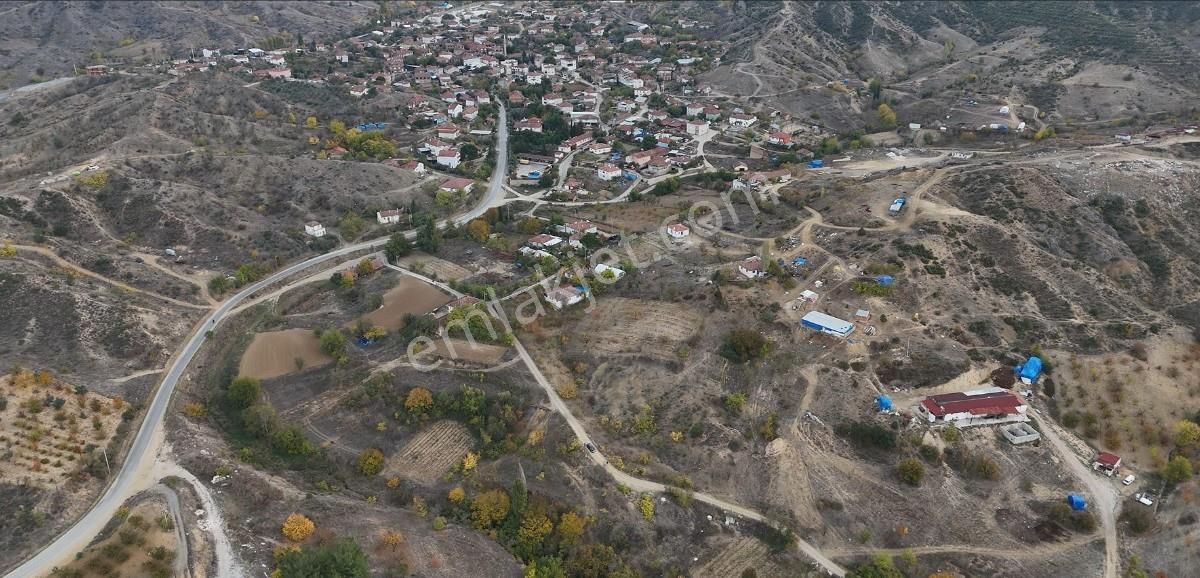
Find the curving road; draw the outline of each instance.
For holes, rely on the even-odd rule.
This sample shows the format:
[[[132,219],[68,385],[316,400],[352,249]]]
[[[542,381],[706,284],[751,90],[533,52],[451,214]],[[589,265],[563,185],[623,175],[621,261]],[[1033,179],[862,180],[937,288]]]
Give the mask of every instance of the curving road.
[[[81,551],[101,530],[127,498],[147,484],[146,473],[155,460],[162,438],[162,426],[170,400],[182,375],[205,340],[207,332],[215,327],[235,308],[248,297],[309,267],[362,250],[381,248],[388,238],[379,238],[344,247],[291,265],[245,288],[225,301],[202,321],[175,356],[168,371],[156,392],[120,470],[100,498],[84,516],[46,547],[8,574],[8,578],[33,578],[49,574],[55,566],[68,561],[77,552]],[[495,169],[485,195],[473,209],[459,216],[440,222],[438,226],[460,225],[483,215],[489,208],[503,204],[505,178],[508,167],[508,132],[506,111],[503,103],[499,104]],[[414,237],[417,231],[407,231],[407,236]]]

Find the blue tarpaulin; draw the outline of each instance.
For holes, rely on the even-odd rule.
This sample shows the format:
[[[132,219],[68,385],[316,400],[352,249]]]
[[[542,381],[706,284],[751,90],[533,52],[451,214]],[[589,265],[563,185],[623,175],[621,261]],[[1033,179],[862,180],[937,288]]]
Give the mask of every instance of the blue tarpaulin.
[[[793,258],[792,264],[795,266],[800,266],[808,264],[807,258],[800,256],[798,256]]]
[[[885,275],[881,275],[876,278],[877,283],[880,285],[889,285],[893,284],[894,280],[893,276]]]
[[[1085,510],[1086,506],[1086,500],[1081,496],[1073,494],[1069,494],[1067,497],[1067,502],[1073,510],[1077,511],[1081,511]]]
[[[1036,382],[1042,370],[1042,362],[1040,358],[1036,356],[1030,356],[1024,364],[1018,368],[1019,376],[1024,383],[1031,384]]]
[[[881,411],[891,411],[893,406],[892,401],[889,396],[885,395],[880,395],[877,399],[877,405]]]
[[[824,165],[823,160],[818,159],[809,161],[809,168],[822,168]]]

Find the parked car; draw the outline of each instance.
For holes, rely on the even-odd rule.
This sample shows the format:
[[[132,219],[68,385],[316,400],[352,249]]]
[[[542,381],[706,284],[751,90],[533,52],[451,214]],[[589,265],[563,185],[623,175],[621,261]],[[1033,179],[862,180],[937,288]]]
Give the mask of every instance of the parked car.
[[[1128,486],[1132,484],[1135,480],[1135,475],[1131,474],[1127,476],[1122,480],[1122,484]]]
[[[1144,505],[1149,506],[1153,506],[1154,502],[1153,501],[1148,494],[1143,493],[1135,494],[1135,499]]]
[[[598,451],[596,445],[591,442],[590,441],[585,443],[585,446],[590,453],[595,453]]]

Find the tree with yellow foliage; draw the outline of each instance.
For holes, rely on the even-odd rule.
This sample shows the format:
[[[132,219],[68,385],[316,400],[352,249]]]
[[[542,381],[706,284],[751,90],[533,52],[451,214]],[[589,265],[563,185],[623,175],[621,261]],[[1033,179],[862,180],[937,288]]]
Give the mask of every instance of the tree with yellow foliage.
[[[401,532],[394,530],[385,530],[380,537],[380,545],[389,547],[394,553],[396,547],[404,543],[405,538]]]
[[[0,257],[10,258],[17,256],[17,251],[10,241],[6,240],[0,247]]]
[[[36,384],[43,387],[48,387],[54,383],[54,378],[53,373],[48,370],[43,369],[36,372],[35,371],[34,378]]]
[[[558,526],[559,542],[565,545],[571,545],[577,543],[582,536],[586,527],[587,519],[571,511],[563,513],[560,518]]]
[[[415,387],[409,391],[405,401],[405,409],[410,413],[420,415],[426,414],[433,404],[433,397],[431,392],[427,389],[420,387]]]
[[[464,473],[468,473],[476,467],[479,459],[479,455],[472,452],[467,452],[462,461],[462,469]]]
[[[360,473],[366,476],[372,476],[377,474],[383,469],[384,457],[382,451],[376,448],[366,448],[360,455],[358,465]]]
[[[460,504],[464,500],[465,496],[465,491],[461,486],[457,486],[450,490],[447,497],[450,502],[454,504]]]
[[[294,542],[302,542],[312,536],[315,531],[315,526],[314,522],[302,514],[297,513],[293,513],[287,517],[282,526],[282,533],[284,537]]]
[[[474,219],[468,223],[468,233],[472,239],[478,242],[483,242],[487,240],[490,235],[490,225],[485,219]]]
[[[503,520],[508,514],[510,503],[508,494],[502,490],[496,489],[478,495],[472,502],[472,519],[476,527],[480,529],[488,529]]]
[[[648,494],[644,494],[640,498],[638,504],[639,510],[643,516],[647,521],[651,521],[653,519],[655,510],[655,505],[652,497]]]
[[[316,116],[308,116],[306,119],[305,124],[307,128],[312,129],[317,128],[318,120]]]
[[[518,553],[523,554],[525,558],[531,557],[539,551],[544,540],[553,530],[553,523],[548,517],[539,512],[529,511],[523,516],[517,536],[517,547]]]

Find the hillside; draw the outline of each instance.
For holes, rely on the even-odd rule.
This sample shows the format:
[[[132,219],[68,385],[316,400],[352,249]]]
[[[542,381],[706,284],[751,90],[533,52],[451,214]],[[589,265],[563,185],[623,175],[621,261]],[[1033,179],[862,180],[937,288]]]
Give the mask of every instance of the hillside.
[[[279,41],[288,46],[296,40],[329,38],[350,30],[367,16],[371,5],[355,2],[258,2],[236,1],[204,2],[138,1],[20,2],[7,3],[0,13],[0,88],[25,84],[38,78],[50,78],[71,74],[73,65],[82,66],[96,62],[149,62],[185,57],[193,49],[239,46],[266,46]]]
[[[821,2],[787,4],[769,9],[757,4],[735,5],[724,26],[744,32],[730,38],[723,62],[703,77],[716,87],[714,94],[748,97],[844,130],[873,117],[874,107],[852,95],[855,84],[876,78],[884,82],[884,97],[898,107],[902,120],[925,123],[939,119],[936,111],[977,99],[990,98],[1029,102],[1047,120],[1102,120],[1135,117],[1158,112],[1186,113],[1200,85],[1200,74],[1187,64],[1199,56],[1193,32],[1200,23],[1200,11],[1187,3],[956,2]]]

